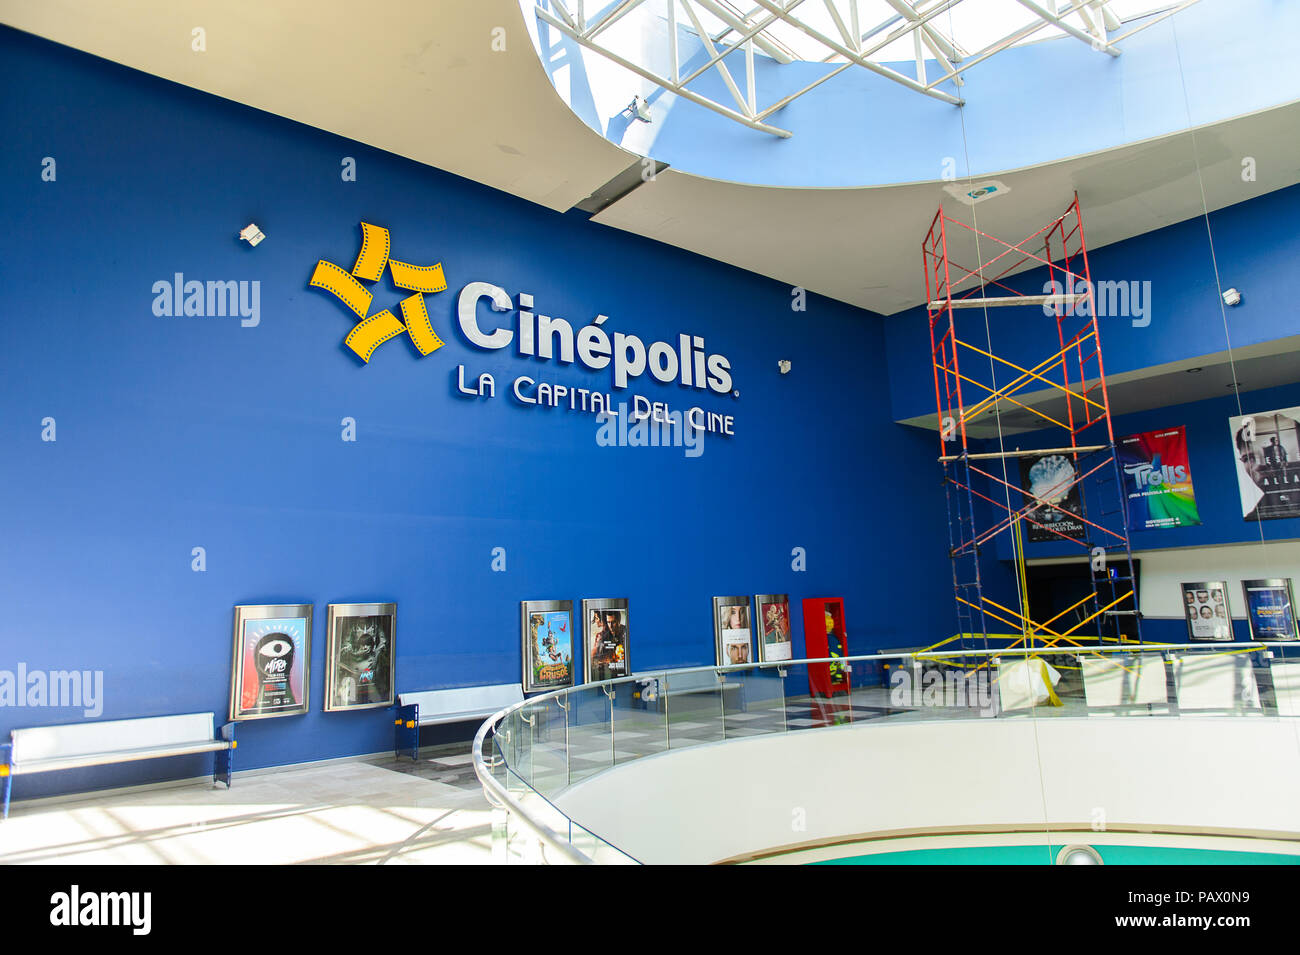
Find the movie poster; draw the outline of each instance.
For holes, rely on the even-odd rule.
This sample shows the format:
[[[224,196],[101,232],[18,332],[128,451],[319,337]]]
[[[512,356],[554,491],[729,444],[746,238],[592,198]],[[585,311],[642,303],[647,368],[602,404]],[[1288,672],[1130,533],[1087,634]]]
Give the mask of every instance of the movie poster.
[[[311,604],[236,606],[232,681],[231,720],[243,720],[294,715],[308,712],[308,703],[311,621]]]
[[[721,666],[753,663],[753,644],[750,617],[749,598],[742,596],[713,598],[717,657],[717,664]]]
[[[582,616],[585,628],[585,682],[595,682],[616,679],[630,675],[629,649],[629,612],[627,599],[583,599],[582,604]]]
[[[1077,539],[1083,534],[1084,524],[1078,519],[1083,510],[1075,465],[1068,456],[1059,454],[1044,455],[1029,455],[1020,457],[1021,485],[1027,496],[1026,503],[1036,498],[1038,503],[1027,512],[1024,527],[1028,542],[1043,542],[1063,539],[1061,535]]]
[[[1243,518],[1248,521],[1273,520],[1300,516],[1300,406],[1261,414],[1230,417],[1230,430],[1232,435]]]
[[[1185,582],[1181,584],[1186,621],[1190,641],[1209,641],[1230,642],[1233,638],[1230,608],[1227,593],[1227,583],[1223,581],[1207,582]]]
[[[528,693],[552,690],[573,685],[572,601],[526,601],[522,603],[523,633],[524,692]]]
[[[788,595],[755,595],[755,609],[761,638],[758,645],[760,662],[767,662],[789,660],[793,658]]]
[[[324,710],[333,711],[391,706],[394,702],[394,673],[395,603],[380,604],[332,604],[328,606],[327,627],[327,665]]]
[[[1292,583],[1291,579],[1273,579],[1243,580],[1243,589],[1246,605],[1246,615],[1249,623],[1252,641],[1288,641],[1297,639],[1297,624],[1293,598]]]
[[[1117,439],[1117,458],[1123,473],[1130,530],[1140,530],[1201,525],[1194,493],[1185,426],[1170,429],[1138,433]]]

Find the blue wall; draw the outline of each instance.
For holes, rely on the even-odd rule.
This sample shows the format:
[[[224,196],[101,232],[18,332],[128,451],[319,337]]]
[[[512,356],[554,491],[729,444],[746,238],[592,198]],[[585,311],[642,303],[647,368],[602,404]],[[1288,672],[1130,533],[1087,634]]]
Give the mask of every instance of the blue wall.
[[[104,719],[228,709],[233,604],[307,601],[315,604],[310,715],[243,724],[237,765],[246,768],[383,750],[391,744],[390,712],[321,713],[326,604],[395,599],[400,690],[519,680],[520,599],[628,596],[634,668],[712,663],[711,596],[730,593],[790,592],[800,655],[802,596],[845,595],[853,652],[928,641],[953,632],[951,606],[932,592],[947,575],[941,508],[892,505],[933,467],[932,437],[890,422],[883,329],[872,314],[812,296],[806,314],[791,315],[787,287],[678,250],[594,225],[378,151],[4,29],[0,31],[0,83],[8,144],[0,159],[1,264],[8,296],[0,341],[7,368],[0,394],[2,668],[104,670]],[[709,395],[642,377],[629,392],[736,415],[736,437],[708,440],[698,459],[674,449],[598,447],[591,416],[517,406],[506,392],[517,374],[608,391],[609,373],[473,349],[453,327],[454,294],[476,279],[535,294],[538,309],[582,324],[603,311],[613,327],[654,341],[691,331],[731,359],[739,398]],[[351,267],[362,219],[391,227],[396,257],[418,264],[443,262],[451,289],[428,297],[434,327],[448,345],[422,359],[403,337],[384,344],[364,367],[341,344],[353,321],[337,301],[306,284],[318,257]],[[155,317],[152,284],[179,272],[191,279],[261,281],[261,324],[249,329],[233,318]],[[203,770],[146,764],[78,777],[19,777],[18,795]],[[475,402],[454,393],[455,366],[496,375],[498,397]],[[0,729],[81,719],[79,709],[3,709]],[[255,250],[234,237],[251,220],[269,237]],[[383,279],[372,312],[404,296]],[[507,572],[491,572],[491,548],[507,548]],[[807,572],[791,571],[791,548],[807,548]],[[340,180],[342,157],[356,157],[357,182]],[[339,439],[344,416],[356,418],[358,441]],[[206,547],[207,572],[191,571],[193,547]],[[57,442],[41,441],[41,420],[57,419]],[[41,181],[43,156],[57,160],[57,181]]]
[[[1291,287],[1291,275],[1300,256],[1300,232],[1294,225],[1300,214],[1300,186],[1294,186],[1211,212],[1209,233],[1203,216],[1088,251],[1093,281],[1151,282],[1149,324],[1136,327],[1130,317],[1101,317],[1099,327],[1107,376],[1216,353],[1245,346],[1300,334]],[[924,306],[885,318],[891,373],[891,402],[896,421],[935,413],[934,382],[926,360],[930,350],[929,327]],[[990,339],[995,353],[1030,368],[1056,351],[1056,322],[1038,307],[990,308],[988,340],[981,310],[957,312],[959,336],[982,347]],[[1022,293],[1042,294],[1048,275],[1045,267],[1019,274],[1004,282]],[[1243,291],[1242,304],[1224,311],[1215,279],[1215,262],[1224,288],[1236,287]],[[1088,196],[1080,194],[1085,231],[1087,227]],[[1016,373],[1004,368],[998,380],[1010,380]],[[989,295],[1008,294],[995,288]]]

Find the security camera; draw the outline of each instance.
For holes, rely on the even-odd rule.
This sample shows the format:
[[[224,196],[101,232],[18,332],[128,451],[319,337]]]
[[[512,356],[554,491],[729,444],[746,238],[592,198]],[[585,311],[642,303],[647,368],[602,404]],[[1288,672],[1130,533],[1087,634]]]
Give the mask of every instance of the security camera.
[[[1236,288],[1229,288],[1222,293],[1223,302],[1228,306],[1237,306],[1242,300],[1242,295]]]
[[[265,238],[264,234],[255,223],[251,223],[239,232],[239,238],[248,242],[251,246],[255,247]]]
[[[791,369],[791,362],[788,360],[779,360],[778,364],[779,370],[782,375],[789,373]]]

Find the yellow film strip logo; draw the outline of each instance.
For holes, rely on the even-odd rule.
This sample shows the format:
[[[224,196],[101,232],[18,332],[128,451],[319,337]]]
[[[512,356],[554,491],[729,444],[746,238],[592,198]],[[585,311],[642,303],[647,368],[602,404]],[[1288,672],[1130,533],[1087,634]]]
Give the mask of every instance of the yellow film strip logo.
[[[435,333],[430,322],[424,296],[446,290],[447,286],[441,262],[431,266],[418,266],[390,259],[390,235],[388,229],[361,221],[362,237],[361,249],[350,273],[326,260],[318,261],[309,284],[332,294],[351,310],[360,320],[346,337],[345,344],[366,363],[379,345],[405,331],[423,357],[444,345]],[[399,302],[401,320],[388,309],[369,315],[373,294],[360,281],[374,282],[382,276],[385,267],[389,268],[394,286],[413,293]]]

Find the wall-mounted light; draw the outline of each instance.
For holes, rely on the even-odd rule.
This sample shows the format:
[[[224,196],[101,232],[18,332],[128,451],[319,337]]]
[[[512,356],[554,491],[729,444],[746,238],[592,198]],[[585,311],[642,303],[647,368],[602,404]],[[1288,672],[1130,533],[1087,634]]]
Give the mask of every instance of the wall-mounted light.
[[[1230,307],[1238,305],[1242,300],[1242,294],[1235,288],[1228,288],[1222,294],[1223,303]]]
[[[255,247],[265,238],[264,234],[255,223],[251,223],[240,231],[238,235],[240,239],[248,242],[251,246]]]
[[[791,369],[791,362],[788,360],[779,360],[778,365],[779,370],[782,375],[788,374]]]
[[[648,102],[640,96],[636,95],[631,103],[623,112],[631,114],[632,118],[647,123],[651,122],[650,110]]]

